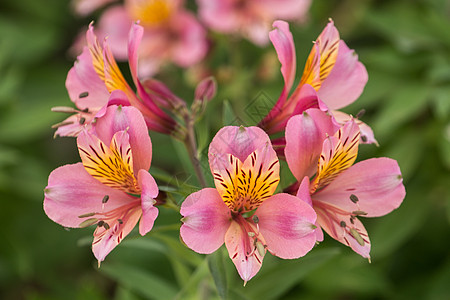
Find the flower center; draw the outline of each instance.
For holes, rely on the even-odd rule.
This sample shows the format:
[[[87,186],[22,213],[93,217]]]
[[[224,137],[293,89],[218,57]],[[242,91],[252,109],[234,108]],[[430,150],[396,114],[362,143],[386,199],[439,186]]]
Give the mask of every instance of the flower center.
[[[149,0],[145,1],[135,1],[130,7],[130,12],[134,20],[140,20],[144,26],[151,26],[155,27],[160,25],[166,22],[170,17],[173,9],[168,1],[162,0]]]

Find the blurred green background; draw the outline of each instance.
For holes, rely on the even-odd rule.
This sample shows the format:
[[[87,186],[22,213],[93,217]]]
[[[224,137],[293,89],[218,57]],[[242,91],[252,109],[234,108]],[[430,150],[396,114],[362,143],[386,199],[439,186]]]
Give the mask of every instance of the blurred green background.
[[[79,161],[74,138],[53,138],[52,124],[62,121],[65,116],[49,111],[52,106],[71,105],[64,84],[66,75],[74,60],[67,52],[74,38],[96,15],[85,19],[73,16],[68,1],[54,0],[1,0],[0,8],[0,299],[173,299],[217,299],[218,295],[208,267],[225,271],[226,277],[215,274],[220,295],[226,294],[229,299],[450,299],[450,2],[446,0],[363,1],[359,0],[314,1],[307,25],[291,24],[297,49],[299,71],[303,69],[304,62],[314,40],[331,17],[350,48],[354,48],[369,72],[369,81],[361,98],[343,111],[354,114],[363,108],[367,111],[362,119],[373,127],[380,146],[361,145],[359,159],[387,156],[398,160],[403,173],[407,195],[401,207],[388,216],[363,220],[372,239],[371,264],[329,237],[301,260],[282,261],[267,254],[261,272],[244,287],[226,253],[222,251],[206,259],[181,245],[172,224],[179,224],[179,215],[163,208],[153,230],[146,238],[134,239],[133,234],[111,253],[99,270],[89,247],[93,229],[67,231],[47,218],[42,208],[43,192],[49,173],[58,166]],[[273,47],[259,48],[246,41],[212,33],[213,49],[207,60],[218,79],[219,91],[197,128],[202,155],[215,132],[224,124],[256,124],[252,108],[277,100],[283,84]],[[174,194],[179,202],[195,184],[183,149],[167,137],[151,133],[154,145],[152,171],[162,186],[183,183],[181,190]],[[188,101],[192,99],[196,71],[183,71],[168,65],[158,77]],[[195,9],[195,2],[188,5]]]

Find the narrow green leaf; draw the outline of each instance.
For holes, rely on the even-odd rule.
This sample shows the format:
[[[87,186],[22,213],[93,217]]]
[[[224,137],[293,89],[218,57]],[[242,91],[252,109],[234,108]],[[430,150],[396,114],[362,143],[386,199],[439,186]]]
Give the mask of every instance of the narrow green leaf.
[[[227,299],[228,295],[228,287],[225,268],[224,263],[224,258],[221,249],[207,256],[208,262],[208,266],[215,283],[217,290],[219,296],[223,299]]]
[[[229,101],[228,100],[224,100],[223,105],[223,113],[222,117],[223,123],[224,126],[235,125],[236,125],[236,115],[233,110]]]
[[[135,266],[126,265],[121,263],[106,263],[100,267],[100,271],[118,282],[122,285],[149,299],[158,299],[156,300],[172,299],[177,293],[176,287],[147,270],[144,270]]]
[[[283,261],[261,274],[252,279],[242,291],[246,295],[251,299],[278,299],[291,288],[297,284],[310,272],[320,266],[340,252],[340,249],[336,248],[330,248],[332,249],[314,250],[306,255],[306,256],[296,260],[289,260]]]

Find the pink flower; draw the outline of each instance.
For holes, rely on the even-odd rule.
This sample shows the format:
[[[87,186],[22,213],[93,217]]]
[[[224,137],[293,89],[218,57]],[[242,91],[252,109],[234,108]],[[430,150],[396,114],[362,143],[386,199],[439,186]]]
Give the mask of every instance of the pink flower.
[[[125,79],[114,58],[106,41],[100,46],[91,24],[86,34],[87,45],[69,72],[66,81],[66,85],[70,98],[75,104],[77,109],[55,107],[54,111],[74,112],[75,114],[59,124],[55,135],[66,136],[77,136],[84,126],[91,123],[96,118],[101,117],[107,106],[112,104],[131,105],[139,109],[143,115],[149,129],[155,131],[168,134],[173,134],[177,132],[177,123],[158,106],[155,101],[145,90],[137,76],[138,63],[137,58],[137,52],[143,33],[143,28],[135,23],[131,28],[128,43],[129,65],[134,84],[137,88],[137,95]]]
[[[188,247],[199,253],[213,253],[225,242],[229,255],[236,267],[241,278],[247,283],[260,269],[266,250],[279,257],[287,259],[299,258],[311,250],[315,243],[314,224],[317,217],[311,207],[296,197],[288,194],[274,194],[279,181],[279,162],[268,137],[260,128],[254,127],[243,128],[230,126],[220,129],[209,146],[209,161],[216,188],[205,188],[188,196],[181,206],[181,211],[183,224],[180,231],[181,237]]]
[[[139,231],[142,236],[150,231],[158,214],[157,208],[153,206],[158,192],[158,188],[154,179],[148,172],[151,163],[152,151],[152,145],[145,122],[140,112],[135,107],[123,107],[111,106],[106,109],[104,116],[98,118],[95,127],[95,134],[82,130],[77,139],[78,147],[82,162],[57,168],[49,176],[48,185],[45,189],[44,209],[49,218],[65,227],[77,228],[97,224],[92,245],[93,252],[99,263],[108,255],[135,226],[140,218]]]
[[[261,46],[265,45],[269,42],[268,37],[268,33],[272,22],[277,19],[300,21],[304,21],[311,2],[310,0],[268,0],[256,1],[234,0],[197,0],[199,8],[199,15],[202,21],[209,27],[214,30],[225,33],[238,33],[244,36],[254,43]]]
[[[98,22],[97,31],[100,36],[107,37],[113,54],[120,60],[127,60],[127,40],[128,29],[134,22],[139,22],[145,30],[142,40],[142,47],[139,53],[141,67],[138,75],[146,77],[157,73],[161,65],[167,62],[172,62],[183,68],[191,66],[201,61],[205,56],[208,50],[207,32],[192,13],[185,9],[183,0],[126,0],[123,5],[119,4],[110,7],[103,12]]]
[[[301,199],[305,200],[313,207],[317,214],[317,224],[331,236],[338,241],[350,247],[356,252],[366,258],[370,258],[370,242],[367,232],[358,217],[375,217],[387,214],[398,207],[402,203],[405,193],[400,170],[396,161],[388,158],[374,158],[353,164],[356,160],[360,136],[360,129],[353,119],[340,128],[332,121],[332,117],[317,109],[309,109],[301,115],[294,116],[289,121],[286,128],[286,147],[285,151],[286,159],[290,169],[300,184],[297,195]],[[321,230],[317,228],[318,241],[324,238]]]
[[[277,102],[267,116],[259,123],[260,127],[270,134],[283,131],[290,117],[301,113],[309,108],[317,108],[334,113],[334,111],[350,104],[360,96],[368,79],[367,71],[354,52],[348,48],[344,41],[340,40],[339,33],[331,20],[315,42],[307,60],[300,82],[289,97],[290,91],[293,85],[296,73],[296,58],[293,38],[287,23],[283,21],[275,21],[273,25],[275,29],[270,32],[270,38],[277,52],[281,65],[281,71],[284,79],[285,85]],[[376,142],[372,135],[365,137],[366,142]],[[344,116],[339,112],[340,119],[349,119],[348,115]]]

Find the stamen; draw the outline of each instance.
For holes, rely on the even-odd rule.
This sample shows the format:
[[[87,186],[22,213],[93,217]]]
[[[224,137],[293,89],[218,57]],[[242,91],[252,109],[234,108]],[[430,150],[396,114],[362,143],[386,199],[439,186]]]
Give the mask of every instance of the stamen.
[[[83,125],[85,123],[86,119],[82,117],[82,119],[81,117],[79,121],[80,125]]]
[[[89,213],[83,214],[78,216],[78,218],[84,218],[88,217],[93,216],[97,213],[94,212]]]
[[[259,219],[257,215],[253,215],[252,219],[255,224],[258,224],[259,223]]]
[[[121,219],[119,219],[117,220],[119,224],[123,224],[123,220]]]
[[[84,221],[79,224],[79,228],[84,228],[95,224],[96,222],[97,224],[98,219],[94,218],[90,218],[92,219],[88,219]]]
[[[362,109],[357,113],[356,118],[359,119],[365,114],[366,110],[364,109]]]
[[[361,139],[363,142],[367,142],[367,140],[368,140],[366,136],[362,135],[361,134]]]
[[[79,94],[79,95],[80,100],[82,98],[88,97],[89,95],[89,93],[87,92],[83,92]]]
[[[109,195],[105,195],[102,200],[103,205],[104,204],[107,203],[109,199]]]
[[[350,195],[350,200],[354,203],[356,204],[359,200],[357,196],[353,194]]]
[[[364,241],[360,235],[355,228],[351,228],[350,231],[350,233],[355,239],[358,243],[359,245],[364,246]]]
[[[369,213],[359,210],[355,211],[353,211],[352,214],[358,216],[360,216],[363,215],[361,216],[366,215]]]
[[[345,228],[346,226],[346,225],[345,221],[341,221],[340,224],[340,226]]]
[[[255,243],[255,245],[260,256],[264,256],[265,252],[265,247],[258,239]]]

